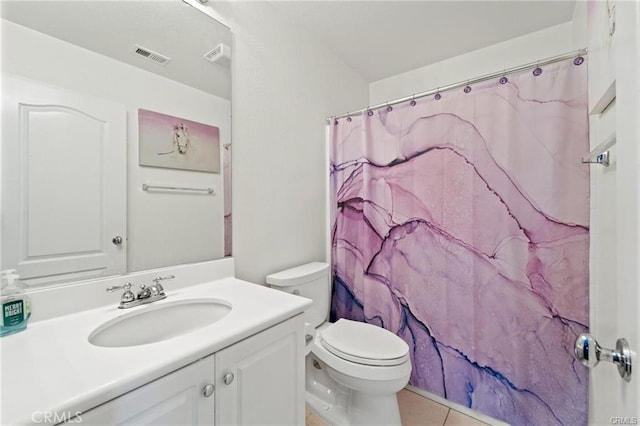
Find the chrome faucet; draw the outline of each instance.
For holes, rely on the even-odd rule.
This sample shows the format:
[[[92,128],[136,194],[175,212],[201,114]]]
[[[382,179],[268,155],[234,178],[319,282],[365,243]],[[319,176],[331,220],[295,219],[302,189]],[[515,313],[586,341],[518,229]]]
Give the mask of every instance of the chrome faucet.
[[[106,289],[107,292],[113,292],[119,289],[123,289],[125,290],[121,297],[120,303],[118,307],[120,309],[125,309],[149,303],[166,298],[167,297],[160,282],[161,281],[175,278],[174,274],[163,277],[156,277],[153,281],[154,284],[149,287],[145,285],[141,285],[137,295],[131,291],[132,284],[128,282],[121,286],[111,286]]]
[[[121,297],[119,308],[126,308],[130,304],[136,300],[136,295],[131,291],[132,283],[128,282],[121,286],[110,286],[105,290],[108,292],[113,292],[119,289],[123,289],[125,290]]]
[[[164,289],[160,282],[166,280],[173,279],[176,277],[173,275],[168,275],[164,277],[159,276],[153,279],[153,283],[154,283],[151,288],[151,291],[152,295],[160,294],[164,294]]]

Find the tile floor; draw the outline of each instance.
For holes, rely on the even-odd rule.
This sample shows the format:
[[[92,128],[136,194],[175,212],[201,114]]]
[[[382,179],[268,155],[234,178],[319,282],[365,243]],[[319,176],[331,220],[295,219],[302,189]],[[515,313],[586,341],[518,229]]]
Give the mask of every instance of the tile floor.
[[[403,426],[483,426],[487,424],[454,410],[406,389],[404,389],[398,393],[398,398]],[[309,409],[307,407],[306,416],[306,426],[328,426],[323,420]]]

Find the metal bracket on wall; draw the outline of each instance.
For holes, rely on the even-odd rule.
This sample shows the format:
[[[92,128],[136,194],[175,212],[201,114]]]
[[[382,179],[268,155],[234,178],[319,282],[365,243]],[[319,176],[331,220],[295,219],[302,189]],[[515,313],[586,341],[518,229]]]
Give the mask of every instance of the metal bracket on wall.
[[[610,166],[610,153],[609,149],[616,143],[616,135],[617,134],[613,133],[602,142],[589,153],[588,157],[580,159],[583,164],[600,164],[606,167]]]
[[[609,165],[609,151],[607,150],[595,156],[595,161],[591,161],[591,159],[590,158],[586,160],[584,158],[580,161],[584,164],[600,164],[606,167],[610,166]]]

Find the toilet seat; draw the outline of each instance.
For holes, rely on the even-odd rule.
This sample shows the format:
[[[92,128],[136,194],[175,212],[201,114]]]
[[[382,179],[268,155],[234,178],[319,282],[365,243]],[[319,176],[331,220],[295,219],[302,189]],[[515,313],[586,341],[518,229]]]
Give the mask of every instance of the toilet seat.
[[[367,380],[369,384],[374,386],[382,383],[397,382],[403,382],[403,387],[409,379],[412,367],[410,359],[408,355],[406,361],[396,365],[378,366],[368,365],[350,361],[330,352],[322,341],[322,334],[336,325],[332,323],[326,322],[317,328],[316,338],[311,345],[311,351],[308,356],[314,356],[326,364],[330,371],[333,370],[340,374],[363,380]]]
[[[397,366],[406,362],[409,358],[409,347],[402,339],[385,329],[370,324],[343,319],[339,319],[336,323],[325,329],[320,334],[322,346],[329,352],[338,357],[348,361],[362,365],[383,367],[388,366]]]

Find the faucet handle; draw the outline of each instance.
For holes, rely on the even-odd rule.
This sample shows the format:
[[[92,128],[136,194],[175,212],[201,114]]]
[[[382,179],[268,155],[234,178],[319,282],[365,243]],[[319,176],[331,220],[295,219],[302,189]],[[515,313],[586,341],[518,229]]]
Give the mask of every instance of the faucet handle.
[[[172,279],[176,278],[175,277],[174,275],[168,275],[163,277],[159,276],[157,277],[152,280],[156,285],[159,285],[160,281]]]
[[[173,275],[168,275],[163,277],[159,276],[155,278],[152,280],[154,283],[153,287],[155,290],[156,294],[164,294],[164,289],[160,282],[164,280],[173,279],[176,277]]]
[[[132,302],[136,297],[132,291],[131,292],[132,283],[128,282],[121,286],[111,286],[107,287],[106,291],[109,292],[113,292],[119,289],[123,289],[125,290],[121,297],[121,306],[123,302],[124,303]]]
[[[106,291],[109,292],[113,292],[119,289],[131,290],[132,284],[129,282],[128,282],[123,285],[119,286],[110,286],[106,288]]]

